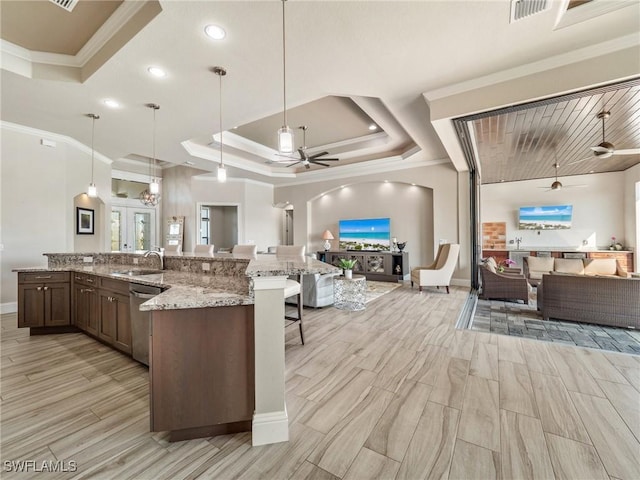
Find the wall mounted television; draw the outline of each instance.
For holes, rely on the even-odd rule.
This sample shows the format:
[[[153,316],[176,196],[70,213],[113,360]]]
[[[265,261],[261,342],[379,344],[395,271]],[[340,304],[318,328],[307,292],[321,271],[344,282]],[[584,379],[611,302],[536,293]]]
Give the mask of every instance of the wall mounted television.
[[[377,251],[386,251],[390,250],[391,243],[390,236],[390,218],[372,218],[370,219],[347,219],[339,221],[339,249],[344,250]]]
[[[519,224],[518,228],[521,230],[553,230],[570,229],[572,221],[572,205],[554,205],[550,206],[519,207]]]

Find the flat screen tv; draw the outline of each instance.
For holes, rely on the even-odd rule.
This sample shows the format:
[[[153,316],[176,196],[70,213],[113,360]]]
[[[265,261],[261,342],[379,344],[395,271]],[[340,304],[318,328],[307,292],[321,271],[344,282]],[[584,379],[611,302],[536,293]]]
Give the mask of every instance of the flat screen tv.
[[[341,250],[385,251],[390,250],[390,218],[373,218],[371,219],[348,219],[339,221],[339,245]]]
[[[555,205],[551,206],[519,207],[519,230],[551,230],[570,229],[572,220],[572,205]]]

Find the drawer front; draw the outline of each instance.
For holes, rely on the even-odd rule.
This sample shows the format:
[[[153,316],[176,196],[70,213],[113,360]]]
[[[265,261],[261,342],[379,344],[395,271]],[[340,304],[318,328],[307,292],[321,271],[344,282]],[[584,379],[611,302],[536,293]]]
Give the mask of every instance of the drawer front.
[[[72,272],[72,277],[75,283],[90,286],[98,287],[98,277],[94,275],[83,273]]]
[[[100,287],[103,289],[109,290],[114,292],[123,294],[129,296],[129,282],[121,280],[106,278],[100,278]]]
[[[38,283],[61,282],[69,282],[70,278],[69,272],[50,272],[42,271],[44,272],[23,273],[19,273],[18,279],[19,283]]]

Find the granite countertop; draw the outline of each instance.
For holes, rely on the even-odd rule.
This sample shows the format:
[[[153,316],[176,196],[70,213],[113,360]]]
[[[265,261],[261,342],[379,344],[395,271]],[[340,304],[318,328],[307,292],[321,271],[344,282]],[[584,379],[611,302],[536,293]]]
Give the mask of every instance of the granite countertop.
[[[31,272],[60,271],[81,272],[145,285],[156,286],[168,289],[139,306],[141,311],[182,309],[242,305],[249,305],[255,303],[252,288],[246,291],[246,278],[234,276],[213,275],[173,270],[161,270],[157,274],[133,275],[118,273],[131,270],[149,270],[148,267],[137,265],[107,264],[83,264],[73,263],[54,268],[40,267],[16,268],[11,271],[27,273]],[[250,259],[245,273],[246,277],[261,277],[321,273],[338,273],[341,269],[308,257],[265,255],[259,255],[255,257],[235,256],[237,259],[244,260]],[[234,256],[225,256],[225,260],[234,260]]]
[[[246,275],[250,277],[262,277],[287,275],[340,273],[341,269],[331,265],[306,256],[296,256],[265,254],[256,256],[249,264],[246,271]]]

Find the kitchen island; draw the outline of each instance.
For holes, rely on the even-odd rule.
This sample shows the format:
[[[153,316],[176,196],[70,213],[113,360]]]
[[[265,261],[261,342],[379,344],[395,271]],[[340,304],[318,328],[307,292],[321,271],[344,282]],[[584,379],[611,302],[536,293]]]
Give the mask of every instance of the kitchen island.
[[[39,269],[16,269],[19,273],[48,272],[90,272],[94,275],[167,288],[167,290],[141,305],[140,310],[151,312],[150,365],[151,431],[169,431],[172,441],[252,429],[252,444],[257,445],[288,441],[288,421],[284,395],[284,287],[288,276],[312,273],[335,273],[337,268],[308,257],[283,257],[267,254],[250,258],[239,256],[209,257],[167,257],[167,270],[145,275],[136,275],[136,268],[153,267],[148,262],[156,259],[129,254],[49,254],[49,267]],[[124,265],[132,274],[122,273]],[[92,258],[92,265],[87,265],[87,258]]]

